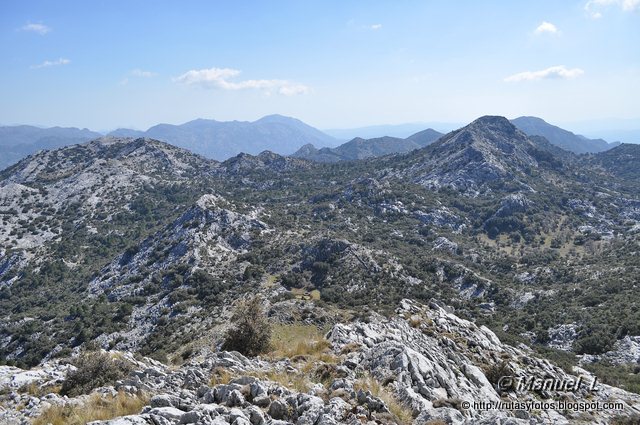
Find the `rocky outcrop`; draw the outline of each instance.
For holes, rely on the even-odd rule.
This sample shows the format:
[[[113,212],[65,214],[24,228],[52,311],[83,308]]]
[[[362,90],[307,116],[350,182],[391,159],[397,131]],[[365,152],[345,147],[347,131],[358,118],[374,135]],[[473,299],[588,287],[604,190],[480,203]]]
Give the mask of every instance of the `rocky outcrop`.
[[[442,207],[429,212],[424,212],[419,210],[414,212],[413,215],[424,224],[451,229],[455,232],[458,233],[462,232],[467,226],[462,218],[454,214],[446,207]]]
[[[640,336],[625,336],[624,338],[615,342],[612,350],[600,355],[583,355],[581,359],[581,363],[586,364],[600,362],[608,363],[616,365],[630,365],[636,367],[640,364]]]
[[[433,244],[433,249],[435,250],[447,252],[451,254],[455,254],[458,249],[458,244],[450,240],[445,237],[438,237]]]
[[[513,347],[502,343],[490,329],[459,318],[433,301],[428,307],[404,299],[393,318],[388,319],[374,314],[368,321],[335,325],[327,335],[336,361],[289,359],[250,359],[234,352],[204,353],[176,369],[148,359],[136,359],[127,354],[123,356],[136,366],[129,376],[112,386],[95,389],[91,396],[109,398],[119,393],[134,396],[147,395],[149,402],[139,413],[92,424],[225,424],[246,425],[273,424],[370,424],[413,423],[484,424],[608,423],[616,415],[630,415],[640,407],[640,396],[599,384],[596,392],[582,387],[575,391],[532,391],[512,385],[498,384],[500,376],[554,378],[561,380],[574,379],[580,374],[588,382],[594,378],[579,368],[571,375],[547,361],[535,357],[526,346]],[[60,397],[54,393],[38,396],[18,392],[16,382],[28,382],[42,388],[59,381],[65,370],[61,363],[48,363],[29,372],[5,367],[0,369],[0,393],[5,410],[0,412],[1,423],[25,424],[51,406],[80,405],[87,401],[87,396],[72,398]],[[569,410],[541,409],[480,408],[476,403],[555,402],[560,400],[575,402],[615,402],[625,409],[576,412]],[[293,386],[288,383],[293,376],[300,382]]]
[[[244,174],[255,171],[261,171],[265,170],[275,172],[282,172],[295,170],[306,169],[310,167],[310,163],[301,159],[283,156],[274,153],[269,151],[264,151],[257,155],[253,155],[241,153],[236,156],[225,161],[222,164],[224,172],[234,175],[240,174]]]

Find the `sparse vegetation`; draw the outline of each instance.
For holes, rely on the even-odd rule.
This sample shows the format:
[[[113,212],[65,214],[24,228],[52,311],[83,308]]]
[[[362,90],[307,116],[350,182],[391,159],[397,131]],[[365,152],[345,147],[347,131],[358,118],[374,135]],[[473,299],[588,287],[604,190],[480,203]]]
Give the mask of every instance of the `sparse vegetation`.
[[[221,367],[215,367],[211,373],[210,382],[210,386],[214,386],[223,384],[227,384],[233,379],[233,375],[228,369]]]
[[[589,371],[598,377],[599,382],[624,389],[628,391],[640,394],[640,365],[615,365],[608,363],[594,363],[583,366]]]
[[[484,368],[484,373],[488,381],[495,386],[497,385],[500,379],[506,376],[513,376],[513,371],[507,361],[501,361],[496,363],[489,365]]]

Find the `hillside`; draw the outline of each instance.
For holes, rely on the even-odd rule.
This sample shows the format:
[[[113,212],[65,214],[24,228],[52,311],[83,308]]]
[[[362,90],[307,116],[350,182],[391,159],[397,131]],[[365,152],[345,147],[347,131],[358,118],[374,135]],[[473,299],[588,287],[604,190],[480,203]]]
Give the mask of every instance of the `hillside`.
[[[530,152],[536,145],[506,119],[499,117],[486,116],[478,119],[467,126],[442,137],[429,146],[410,155],[407,162],[403,162],[401,173],[416,183],[427,187],[436,188],[448,187],[460,191],[476,191],[495,183],[503,185],[508,183],[522,190],[527,188],[526,176],[540,165]]]
[[[600,383],[596,392],[590,392],[588,386],[597,378],[589,374],[571,374],[528,352],[523,348],[502,343],[493,332],[454,315],[435,302],[426,306],[403,299],[391,318],[372,315],[367,319],[333,326],[324,337],[312,332],[291,342],[305,346],[294,359],[277,359],[278,355],[287,353],[290,348],[282,347],[260,359],[248,358],[236,352],[192,353],[183,364],[170,367],[151,359],[115,351],[95,356],[108,363],[112,357],[130,368],[130,373],[111,385],[93,389],[88,402],[80,396],[68,398],[50,394],[43,396],[21,393],[21,385],[33,388],[53,388],[60,378],[78,370],[73,366],[51,360],[30,371],[0,366],[0,378],[11,376],[11,380],[0,381],[0,388],[13,396],[0,416],[7,424],[44,414],[49,419],[60,419],[74,415],[96,419],[98,406],[109,407],[120,404],[123,412],[134,413],[111,421],[90,422],[94,425],[165,423],[260,424],[360,423],[365,419],[369,424],[502,423],[610,423],[626,418],[621,412],[632,411],[640,402],[640,396]],[[582,379],[587,383],[577,391],[542,396],[512,384],[496,389],[496,373],[505,368],[517,376],[555,376],[569,383]],[[507,406],[506,397],[512,397],[536,407],[563,402],[594,406],[610,403],[616,409],[563,409],[559,407],[537,408],[514,416]],[[505,407],[484,410],[477,401],[497,404],[502,402]],[[313,348],[313,344],[321,344],[323,348]]]

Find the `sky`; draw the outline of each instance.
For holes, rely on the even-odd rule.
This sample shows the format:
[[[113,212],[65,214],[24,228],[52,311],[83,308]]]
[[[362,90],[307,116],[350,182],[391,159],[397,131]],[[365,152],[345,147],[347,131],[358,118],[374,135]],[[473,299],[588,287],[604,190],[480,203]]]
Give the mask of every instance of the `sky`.
[[[144,1],[57,1],[0,0],[0,123],[86,127],[102,131],[123,127],[143,129],[161,122],[177,124],[197,118],[224,120],[252,120],[275,113],[296,117],[320,129],[417,122],[468,122],[481,115],[538,116],[552,123],[600,123],[600,127],[633,127],[640,124],[640,0],[438,1]]]

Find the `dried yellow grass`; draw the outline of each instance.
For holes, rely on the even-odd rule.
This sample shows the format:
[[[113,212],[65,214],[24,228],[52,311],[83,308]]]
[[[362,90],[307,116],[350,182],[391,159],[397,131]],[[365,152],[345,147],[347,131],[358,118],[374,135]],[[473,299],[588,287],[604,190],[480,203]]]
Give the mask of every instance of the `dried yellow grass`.
[[[148,400],[146,396],[134,396],[128,395],[123,392],[119,392],[116,396],[102,396],[98,394],[93,394],[85,404],[78,406],[53,406],[47,409],[33,421],[33,425],[83,425],[89,422],[97,420],[108,420],[117,417],[139,413],[146,404]]]
[[[255,377],[262,380],[267,380],[278,383],[286,388],[293,389],[299,392],[307,392],[311,387],[312,383],[304,374],[296,373],[291,373],[283,371],[271,370],[270,371],[257,373]]]
[[[273,350],[268,354],[272,357],[280,357],[293,358],[297,356],[311,356],[317,361],[335,362],[335,357],[329,352],[330,344],[325,338],[322,331],[315,326],[302,324],[281,324],[272,326],[271,346]]]
[[[210,379],[210,386],[214,386],[224,384],[228,384],[234,377],[232,373],[227,369],[223,367],[215,367],[212,371]]]
[[[381,385],[377,380],[370,376],[358,379],[354,384],[354,390],[357,391],[361,389],[366,391],[370,391],[372,395],[381,399],[386,404],[390,411],[395,417],[398,424],[403,425],[408,425],[412,423],[413,419],[412,410],[398,399],[393,393]]]

